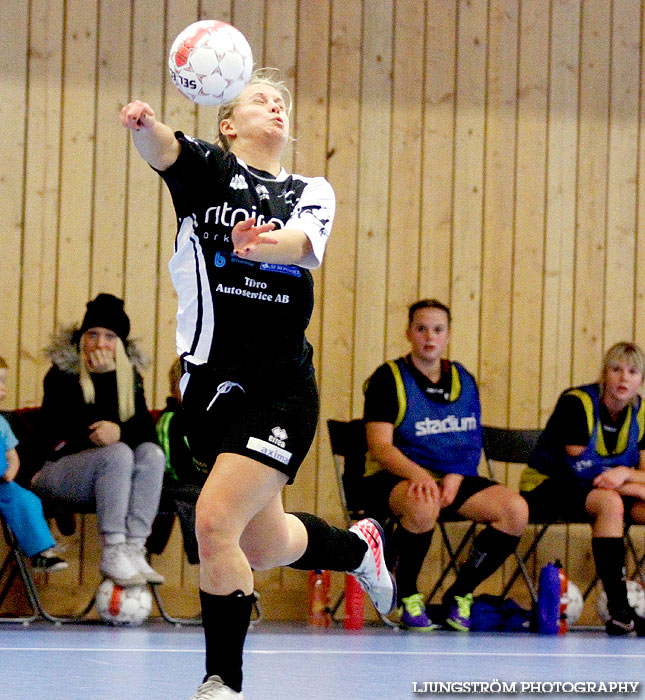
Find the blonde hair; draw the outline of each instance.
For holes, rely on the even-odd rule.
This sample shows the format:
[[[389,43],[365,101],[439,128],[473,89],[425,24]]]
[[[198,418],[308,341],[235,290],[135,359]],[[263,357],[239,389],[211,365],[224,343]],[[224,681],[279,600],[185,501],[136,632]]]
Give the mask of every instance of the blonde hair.
[[[611,366],[623,361],[632,365],[638,369],[645,378],[645,355],[640,347],[636,344],[632,342],[623,341],[613,345],[605,354],[601,370],[601,374],[599,382],[601,398],[604,394],[605,386],[608,372]]]
[[[8,369],[8,366],[6,361],[1,355],[0,357],[0,369]]]
[[[122,339],[117,337],[116,344],[115,360],[119,414],[120,421],[123,423],[130,419],[135,413],[135,376],[134,369],[128,357]],[[80,355],[79,378],[85,404],[95,404],[95,390],[89,369],[85,352],[81,343]]]
[[[230,141],[220,130],[220,126],[223,120],[230,118],[240,101],[241,94],[250,86],[257,85],[267,85],[277,90],[280,94],[284,101],[287,114],[291,114],[292,104],[292,99],[291,94],[285,82],[281,79],[279,70],[275,68],[259,68],[253,72],[249,81],[242,92],[233,100],[223,104],[219,107],[217,119],[217,127],[218,131],[216,142],[226,151],[230,151]]]

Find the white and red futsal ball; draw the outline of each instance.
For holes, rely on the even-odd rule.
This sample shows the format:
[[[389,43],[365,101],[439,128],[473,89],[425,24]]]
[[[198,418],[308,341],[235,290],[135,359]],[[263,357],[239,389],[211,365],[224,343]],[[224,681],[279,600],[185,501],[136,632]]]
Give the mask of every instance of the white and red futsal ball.
[[[230,24],[215,20],[203,20],[191,24],[178,35],[172,45],[169,56],[169,68],[171,77],[178,90],[186,97],[200,105],[219,105],[230,101],[239,95],[249,80],[252,72],[253,62],[252,52],[248,42],[242,33]]]
[[[98,613],[102,620],[113,625],[132,626],[139,626],[149,617],[152,607],[152,596],[147,586],[140,585],[128,587],[119,586],[109,579],[104,579],[100,584],[97,591],[95,602]]]
[[[561,614],[563,613],[567,621],[569,627],[574,624],[580,619],[584,605],[584,600],[579,587],[568,579],[566,592],[561,597]]]

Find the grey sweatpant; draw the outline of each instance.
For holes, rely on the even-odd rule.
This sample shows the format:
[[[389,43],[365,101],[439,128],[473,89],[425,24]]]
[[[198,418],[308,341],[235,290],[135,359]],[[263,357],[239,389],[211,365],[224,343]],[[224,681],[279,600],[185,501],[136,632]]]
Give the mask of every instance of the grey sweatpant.
[[[143,443],[133,450],[122,441],[108,446],[89,449],[45,464],[32,480],[32,488],[41,498],[54,501],[72,510],[76,507],[82,511],[96,511],[99,531],[105,544],[114,544],[126,540],[144,542],[150,533],[153,521],[158,509],[165,467],[165,456],[160,447],[153,443]]]

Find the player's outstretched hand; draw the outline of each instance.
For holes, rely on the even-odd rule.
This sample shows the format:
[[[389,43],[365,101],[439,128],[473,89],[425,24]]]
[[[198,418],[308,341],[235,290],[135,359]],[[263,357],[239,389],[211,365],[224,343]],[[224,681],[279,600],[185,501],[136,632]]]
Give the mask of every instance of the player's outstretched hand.
[[[123,126],[133,131],[148,130],[152,129],[155,123],[155,113],[149,104],[138,100],[129,103],[122,108],[120,114],[120,119]]]
[[[264,235],[276,226],[272,223],[267,223],[255,226],[256,219],[253,217],[237,223],[232,230],[231,234],[234,247],[234,253],[239,257],[246,257],[255,251],[259,245],[270,244],[278,244],[278,239]]]

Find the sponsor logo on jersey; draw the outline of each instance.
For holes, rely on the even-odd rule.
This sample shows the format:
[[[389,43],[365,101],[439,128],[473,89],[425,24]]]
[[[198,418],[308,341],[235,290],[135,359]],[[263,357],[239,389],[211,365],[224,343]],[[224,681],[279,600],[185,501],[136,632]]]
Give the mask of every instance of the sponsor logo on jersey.
[[[227,261],[226,256],[220,251],[216,251],[214,258],[214,263],[215,267],[220,268],[224,267],[226,265]]]
[[[230,259],[232,263],[242,264],[247,266],[254,267],[255,263],[252,261],[246,259],[240,258],[236,255],[235,254],[231,254],[231,258]]]
[[[328,237],[330,234],[329,224],[331,220],[327,217],[322,215],[322,208],[318,205],[308,205],[301,207],[297,207],[295,213],[300,216],[305,215],[309,215],[317,221],[320,227],[320,231],[321,235]]]
[[[415,423],[416,436],[420,437],[428,435],[479,430],[475,416],[465,416],[460,419],[456,416],[452,414],[441,420],[426,418]]]
[[[425,387],[425,393],[430,396],[441,396],[444,400],[448,401],[450,397],[450,392],[446,391],[442,388],[431,386]]]
[[[301,277],[302,275],[300,270],[297,266],[278,264],[266,263],[260,263],[260,270],[264,271],[273,272],[290,275],[296,277]]]
[[[269,457],[274,460],[283,464],[288,464],[292,456],[292,453],[268,442],[254,437],[249,437],[246,447],[249,449]]]
[[[593,466],[593,461],[586,459],[584,460],[579,460],[574,463],[573,467],[575,471],[583,471]]]
[[[293,205],[295,201],[296,194],[294,190],[289,190],[287,191],[283,191],[278,194],[278,197],[284,199],[286,205]]]
[[[254,205],[248,210],[242,207],[233,208],[227,201],[220,205],[208,208],[205,212],[204,217],[204,225],[212,224],[232,228],[239,222],[251,218],[256,218],[256,225],[261,225],[265,223],[274,223],[276,229],[284,228],[284,224],[281,220],[275,217],[268,219],[262,213],[258,213],[256,205]]]
[[[239,190],[248,189],[248,184],[244,176],[240,174],[235,174],[232,178],[229,185],[230,189]]]
[[[270,442],[282,448],[284,448],[286,444],[286,440],[288,436],[286,430],[278,426],[277,426],[272,429],[272,435],[268,438]]]
[[[256,184],[256,192],[261,200],[269,200],[270,196],[269,192],[265,185],[261,184]]]

